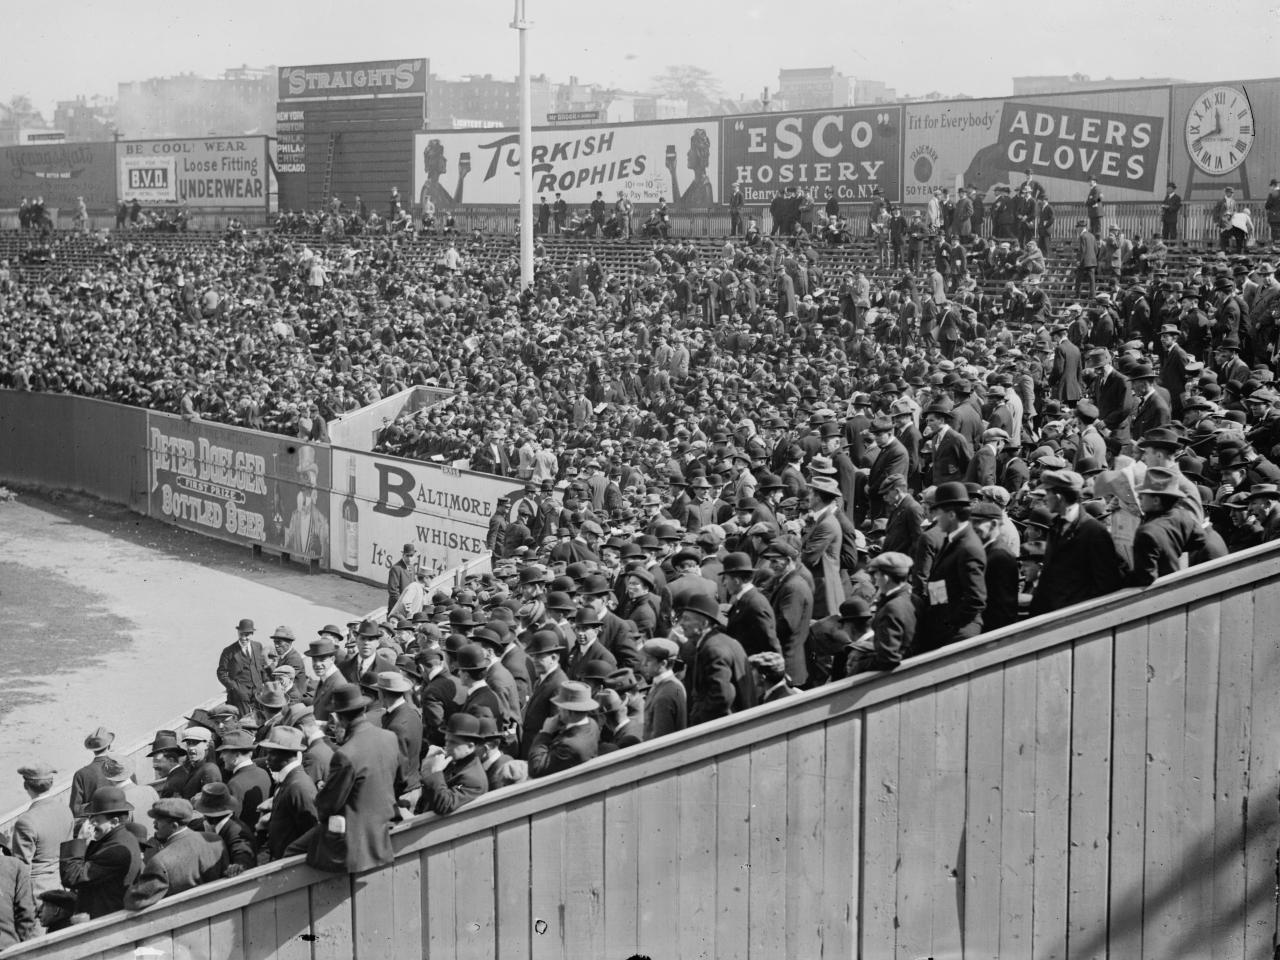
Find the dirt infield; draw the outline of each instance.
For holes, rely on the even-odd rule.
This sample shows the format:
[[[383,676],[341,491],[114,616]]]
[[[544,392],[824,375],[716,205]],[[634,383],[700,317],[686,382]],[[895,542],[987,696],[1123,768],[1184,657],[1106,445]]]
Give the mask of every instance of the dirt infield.
[[[0,814],[27,800],[15,768],[36,757],[51,762],[64,778],[89,759],[81,742],[100,723],[113,730],[122,744],[131,744],[193,705],[220,692],[214,673],[219,650],[235,639],[234,625],[242,616],[255,619],[262,640],[279,624],[289,624],[304,645],[320,626],[369,611],[385,601],[383,591],[326,574],[309,574],[302,568],[144,518],[122,508],[86,498],[20,491],[17,500],[0,504],[0,731]]]

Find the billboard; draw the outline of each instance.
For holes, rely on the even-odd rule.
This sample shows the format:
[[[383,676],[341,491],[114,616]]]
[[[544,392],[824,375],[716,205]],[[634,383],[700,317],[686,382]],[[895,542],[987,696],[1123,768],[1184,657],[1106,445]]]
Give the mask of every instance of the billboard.
[[[488,525],[498,497],[521,488],[520,482],[428,463],[396,459],[345,449],[332,451],[335,481],[330,503],[332,568],[372,582],[385,583],[388,568],[400,558],[404,543],[415,544],[422,564],[435,576],[485,553]]]
[[[829,188],[841,202],[869,202],[877,186],[889,201],[901,200],[899,174],[903,109],[898,105],[736,116],[722,119],[722,192],[727,195],[739,182],[747,205],[766,206],[777,191],[794,186],[820,202]]]
[[[924,202],[934,188],[972,185],[985,195],[998,184],[1014,187],[1024,181],[1027,168],[1053,200],[1084,201],[1090,177],[1096,177],[1107,201],[1147,201],[1163,197],[1167,176],[1167,138],[1169,123],[1168,87],[1064,95],[906,104],[903,175],[905,202]]]
[[[665,198],[672,209],[704,209],[721,200],[714,179],[721,149],[717,120],[634,124],[592,125],[569,128],[538,128],[533,131],[532,161],[535,198],[545,196],[550,203],[558,191],[568,205],[586,206],[600,190],[610,204],[621,190],[635,203],[654,203]],[[428,195],[440,211],[468,205],[514,205],[519,203],[519,131],[504,129],[489,131],[435,131],[416,135],[414,148],[415,194],[419,207]]]
[[[0,149],[0,207],[16,208],[23,198],[34,199],[42,196],[48,207],[74,211],[78,197],[83,196],[89,209],[105,211],[114,208],[116,201],[115,165],[115,145],[111,143],[61,143],[24,146],[13,146]]]
[[[329,447],[302,442],[295,439],[162,414],[147,413],[148,515],[203,534],[251,546],[256,545],[328,565],[330,540],[327,491],[331,487]]]
[[[429,68],[425,58],[398,60],[386,60],[278,68],[278,101],[317,99],[347,99],[394,95],[426,95]]]
[[[1170,148],[1171,178],[1178,182],[1185,199],[1205,200],[1220,197],[1224,187],[1232,186],[1238,199],[1257,201],[1265,199],[1270,179],[1280,174],[1280,80],[1178,85],[1172,89]]]
[[[244,137],[135,141],[118,143],[116,168],[118,196],[122,199],[156,203],[185,203],[198,207],[242,207],[265,208],[268,195],[267,138],[259,136]]]

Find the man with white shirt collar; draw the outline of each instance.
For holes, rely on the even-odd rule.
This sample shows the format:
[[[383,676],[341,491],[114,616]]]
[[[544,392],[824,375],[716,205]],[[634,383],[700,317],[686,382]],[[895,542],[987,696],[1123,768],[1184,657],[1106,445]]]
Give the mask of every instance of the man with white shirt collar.
[[[344,662],[341,667],[341,671],[349,683],[376,683],[376,654],[383,631],[375,621],[367,619],[362,621],[357,631],[357,655]]]
[[[381,726],[396,734],[400,761],[394,788],[401,806],[412,808],[417,799],[417,792],[421,786],[419,763],[422,751],[423,726],[421,717],[406,699],[413,689],[412,683],[399,671],[384,671],[377,674],[376,685],[378,699],[383,709]]]
[[[921,619],[917,635],[917,651],[923,653],[978,635],[982,628],[982,617],[986,603],[985,567],[986,559],[984,548],[969,522],[970,499],[964,483],[949,482],[938,485],[930,509],[934,523],[944,538],[925,585],[925,601],[929,611]]]
[[[738,641],[748,655],[770,652],[781,653],[781,648],[777,636],[774,611],[768,601],[753,583],[754,567],[747,553],[735,552],[727,555],[723,562],[722,578],[729,601],[725,632]]]
[[[264,849],[259,857],[260,862],[282,858],[289,845],[315,826],[317,819],[315,802],[317,787],[312,777],[307,774],[302,763],[306,734],[296,727],[276,726],[260,745],[266,757],[267,766],[275,785],[270,802]]]
[[[344,638],[341,628],[335,625],[326,625],[319,633],[319,638],[311,642],[305,654],[311,660],[313,672],[318,680],[312,700],[312,706],[316,720],[323,722],[329,718],[328,705],[334,690],[346,681],[336,662],[340,644]]]
[[[780,654],[771,651],[751,655],[748,660],[756,675],[758,692],[758,702],[762,704],[796,695],[798,691],[792,688],[788,682],[785,663]]]
[[[675,676],[674,667],[679,663],[680,645],[673,639],[658,637],[646,641],[642,647],[641,670],[650,685],[645,697],[644,718],[644,740],[649,740],[685,729],[687,725],[687,692],[682,682]]]
[[[218,755],[226,775],[225,780],[231,793],[240,803],[244,822],[251,830],[255,827],[258,815],[258,806],[270,793],[271,780],[267,773],[252,761],[256,745],[252,734],[245,730],[233,729],[227,732],[218,748]]]

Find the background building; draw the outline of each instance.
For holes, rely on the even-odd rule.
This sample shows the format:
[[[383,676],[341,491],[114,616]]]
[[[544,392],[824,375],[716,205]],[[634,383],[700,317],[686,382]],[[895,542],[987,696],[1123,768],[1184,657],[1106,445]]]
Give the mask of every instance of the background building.
[[[832,107],[847,107],[854,103],[855,80],[830,67],[790,69],[780,69],[777,100],[784,101],[788,109],[795,110]]]
[[[1072,75],[1021,76],[1013,78],[1013,96],[1026,96],[1096,90],[1143,87],[1178,84],[1184,81],[1170,78],[1152,78],[1118,79],[1108,77],[1101,80],[1092,80],[1089,76],[1077,73]]]
[[[245,66],[226,71],[221,78],[206,78],[191,74],[119,83],[117,102],[117,128],[128,139],[263,134],[273,134],[277,90],[276,67],[258,69]]]
[[[78,96],[74,100],[60,101],[56,104],[53,124],[56,129],[64,131],[68,142],[88,142],[108,140],[112,138],[117,123],[116,100],[102,96]]]

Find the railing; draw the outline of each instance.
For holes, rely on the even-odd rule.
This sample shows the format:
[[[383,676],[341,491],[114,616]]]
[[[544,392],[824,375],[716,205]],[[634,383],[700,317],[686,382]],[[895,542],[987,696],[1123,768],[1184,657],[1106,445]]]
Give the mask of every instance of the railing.
[[[1214,957],[1270,958],[1275,937],[1280,703],[1273,690],[1280,658],[1280,551],[1271,544],[1174,575],[1145,590],[1129,590],[913,659],[892,674],[855,678],[615,754],[558,775],[493,793],[446,818],[420,817],[394,830],[395,863],[354,877],[319,873],[295,858],[187,892],[141,914],[115,914],[8,951],[4,960],[127,956],[139,946],[177,957],[601,957],[640,952],[656,957]]]

